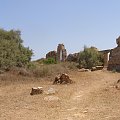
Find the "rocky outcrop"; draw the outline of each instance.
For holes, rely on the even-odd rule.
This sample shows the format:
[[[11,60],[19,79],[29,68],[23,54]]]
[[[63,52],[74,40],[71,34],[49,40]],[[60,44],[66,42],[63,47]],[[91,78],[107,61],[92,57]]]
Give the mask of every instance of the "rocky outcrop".
[[[108,70],[113,70],[120,71],[120,38],[119,36],[116,40],[116,42],[118,46],[115,48],[111,50],[113,51],[111,51],[109,60],[108,65]]]

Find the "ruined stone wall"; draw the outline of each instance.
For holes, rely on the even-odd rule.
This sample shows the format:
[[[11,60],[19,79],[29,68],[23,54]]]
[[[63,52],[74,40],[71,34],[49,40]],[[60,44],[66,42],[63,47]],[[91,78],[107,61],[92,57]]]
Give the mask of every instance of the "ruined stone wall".
[[[57,51],[57,60],[60,61],[66,61],[67,56],[67,52],[64,45],[62,44],[58,44]]]
[[[69,54],[67,57],[67,61],[74,62],[78,62],[79,58],[79,53],[75,53],[73,54]]]
[[[64,61],[62,62],[66,61],[67,56],[67,52],[64,45],[62,44],[58,44],[57,51],[58,52],[54,51],[51,51],[46,54],[46,59],[49,58],[53,58],[57,61],[62,61],[60,62]]]
[[[116,48],[112,49],[111,53],[110,54],[110,59],[108,63],[108,70],[115,70],[120,71],[120,37],[116,39],[116,42],[118,46]]]
[[[110,55],[111,49],[106,50],[98,51],[102,54],[104,62],[104,66],[105,68],[108,67],[108,63]]]
[[[54,58],[56,62],[57,58],[57,54],[56,51],[51,51],[46,54],[46,59],[50,58]]]

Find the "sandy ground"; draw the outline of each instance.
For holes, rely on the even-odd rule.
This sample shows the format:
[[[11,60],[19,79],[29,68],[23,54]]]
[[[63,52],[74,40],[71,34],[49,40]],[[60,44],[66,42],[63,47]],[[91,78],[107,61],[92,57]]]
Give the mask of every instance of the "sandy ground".
[[[120,77],[120,73],[114,73],[105,71],[85,72],[76,72],[74,71],[69,73],[71,79],[76,82],[74,84],[64,85],[52,85],[52,81],[48,81],[45,77],[44,80],[33,80],[33,78],[27,78],[30,80],[26,80],[23,76],[23,80],[15,81],[9,80],[11,81],[6,81],[5,79],[5,75],[0,75],[0,120],[120,120],[120,90],[116,90],[115,86],[114,85]],[[56,93],[53,95],[48,95],[45,93],[37,95],[32,95],[34,96],[30,96],[31,88],[35,86],[36,87],[40,86],[41,87],[46,91],[50,88],[56,89]],[[50,100],[46,101],[45,98],[49,96],[56,97],[60,99],[58,100]]]

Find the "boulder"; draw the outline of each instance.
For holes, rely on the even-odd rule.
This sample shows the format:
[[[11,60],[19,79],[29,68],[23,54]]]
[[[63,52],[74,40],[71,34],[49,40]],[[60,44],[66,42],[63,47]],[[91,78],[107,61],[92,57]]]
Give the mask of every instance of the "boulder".
[[[66,73],[64,73],[60,75],[55,77],[55,79],[53,83],[54,84],[68,84],[69,82],[69,84],[73,83],[73,82]]]
[[[48,95],[51,95],[56,93],[55,89],[53,88],[49,88],[48,91],[44,92]]]
[[[43,88],[41,87],[33,87],[31,91],[30,95],[42,94],[43,92]]]

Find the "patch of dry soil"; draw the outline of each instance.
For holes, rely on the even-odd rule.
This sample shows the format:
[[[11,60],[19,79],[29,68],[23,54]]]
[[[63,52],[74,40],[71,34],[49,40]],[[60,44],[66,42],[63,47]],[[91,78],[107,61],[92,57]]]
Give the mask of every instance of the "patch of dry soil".
[[[52,81],[38,80],[19,81],[15,82],[12,81],[7,83],[0,77],[0,120],[120,120],[120,91],[118,90],[114,87],[114,83],[120,78],[120,74],[118,73],[113,73],[105,71],[85,72],[74,72],[76,71],[69,73],[70,74],[70,78],[76,82],[74,84],[64,85],[52,85]],[[52,88],[56,90],[55,94],[49,95],[44,93],[40,95],[36,95],[30,96],[31,88],[35,86],[36,87],[40,86],[41,87],[46,91],[50,88]],[[46,98],[50,98],[50,101],[49,99],[45,100]],[[58,98],[54,100],[53,98]],[[50,96],[52,97],[47,97]]]

